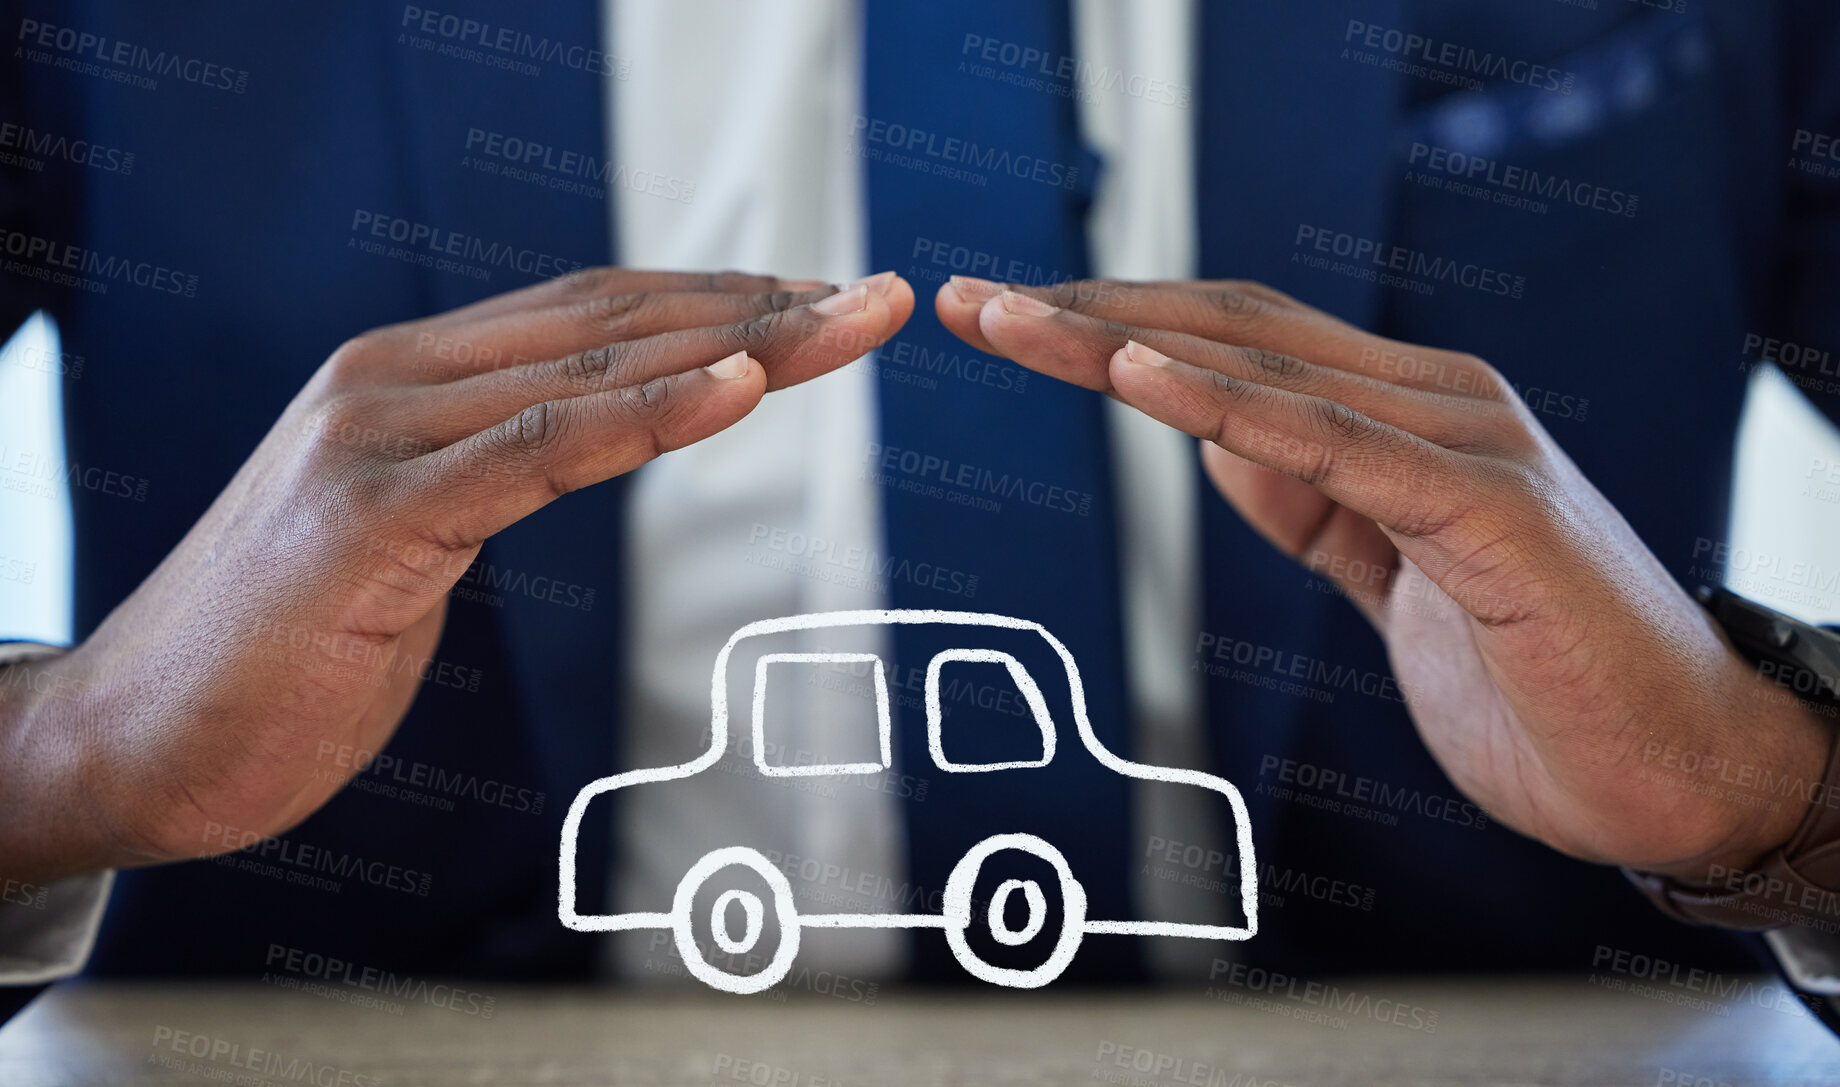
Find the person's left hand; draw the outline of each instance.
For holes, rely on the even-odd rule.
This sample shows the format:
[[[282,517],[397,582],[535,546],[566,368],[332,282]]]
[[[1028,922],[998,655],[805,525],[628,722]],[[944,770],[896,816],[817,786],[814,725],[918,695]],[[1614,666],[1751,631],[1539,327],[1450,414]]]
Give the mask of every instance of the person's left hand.
[[[973,346],[1051,376],[1101,391],[1200,439],[1205,469],[1223,496],[1274,545],[1335,582],[1381,633],[1419,732],[1454,784],[1503,823],[1577,857],[1707,882],[1709,865],[1745,869],[1789,840],[1826,765],[1830,727],[1746,664],[1617,512],[1551,439],[1503,376],[1475,357],[1378,338],[1255,283],[1140,284],[1094,281],[1012,290],[961,276],[940,289],[935,306],[945,325]],[[1780,804],[1693,787],[1690,777],[1650,773],[1658,749],[1692,753],[1698,766],[1744,766],[1801,784]],[[1682,479],[1656,484],[1692,488],[1704,481]]]

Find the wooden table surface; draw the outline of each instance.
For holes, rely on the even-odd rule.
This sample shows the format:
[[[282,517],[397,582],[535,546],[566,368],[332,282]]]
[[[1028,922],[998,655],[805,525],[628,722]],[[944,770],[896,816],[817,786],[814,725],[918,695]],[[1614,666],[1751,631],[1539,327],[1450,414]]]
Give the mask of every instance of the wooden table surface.
[[[724,997],[713,994],[493,987],[415,992],[379,999],[352,985],[309,992],[273,987],[61,985],[0,1031],[0,1083],[9,1086],[225,1083],[354,1087],[409,1085],[744,1085],[759,1087],[870,1087],[874,1085],[1112,1084],[1121,1087],[1275,1087],[1279,1085],[1571,1085],[1653,1087],[1840,1084],[1840,1044],[1800,1009],[1751,1000],[1698,1002],[1683,993],[1615,991],[1578,981],[1395,983],[1358,979],[1339,984],[1333,996],[1299,990],[1262,996],[1249,990],[1124,993],[882,990],[869,994]]]

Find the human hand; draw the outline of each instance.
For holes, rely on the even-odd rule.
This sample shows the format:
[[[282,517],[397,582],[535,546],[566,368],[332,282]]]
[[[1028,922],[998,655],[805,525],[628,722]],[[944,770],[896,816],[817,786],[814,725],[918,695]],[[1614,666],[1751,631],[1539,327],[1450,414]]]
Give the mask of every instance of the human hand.
[[[1099,390],[1201,440],[1203,466],[1220,493],[1275,546],[1336,583],[1381,633],[1421,737],[1455,784],[1502,822],[1571,855],[1705,882],[1711,865],[1742,871],[1787,841],[1806,812],[1807,785],[1821,780],[1832,739],[1830,726],[1748,667],[1622,518],[1541,427],[1503,376],[1476,357],[1375,337],[1258,284],[1077,282],[1043,290],[960,278],[939,289],[935,306],[943,322],[970,345],[1046,374]],[[1800,803],[1766,804],[1643,771],[1647,754],[1661,748],[1694,752],[1700,766],[1743,765],[1801,784]]]
[[[208,511],[157,569],[79,648],[55,661],[28,665],[34,681],[0,684],[0,789],[10,811],[0,825],[0,871],[35,879],[226,852],[247,843],[206,833],[213,826],[270,836],[293,826],[327,801],[359,767],[329,776],[313,757],[322,742],[379,751],[409,708],[440,637],[447,595],[489,537],[568,492],[595,484],[727,428],[749,413],[766,392],[831,372],[892,335],[913,311],[913,290],[890,271],[843,290],[738,274],[704,275],[598,269],[482,301],[460,310],[372,331],[345,343],[320,367]]]

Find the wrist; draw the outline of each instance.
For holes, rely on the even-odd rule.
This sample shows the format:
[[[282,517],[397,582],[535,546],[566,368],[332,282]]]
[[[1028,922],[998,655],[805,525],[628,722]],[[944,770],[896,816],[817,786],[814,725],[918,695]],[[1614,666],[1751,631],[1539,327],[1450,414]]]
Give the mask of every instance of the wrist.
[[[84,660],[81,650],[13,662],[0,667],[0,794],[8,797],[9,817],[0,823],[0,867],[8,875],[43,882],[118,866],[132,861],[129,852],[118,847],[108,829],[111,819],[106,806],[119,801],[121,792],[97,780],[96,756],[102,752],[91,723],[107,719],[96,705],[95,687],[84,678]]]
[[[1730,874],[1751,871],[1791,843],[1813,815],[1815,807],[1840,798],[1830,795],[1840,784],[1827,780],[1836,742],[1836,721],[1832,707],[1812,705],[1763,677],[1754,666],[1737,661],[1742,674],[1718,719],[1705,722],[1706,728],[1725,731],[1724,754],[1703,759],[1686,786],[1703,800],[1707,815],[1709,847],[1693,855],[1665,863],[1635,866],[1692,885],[1715,884]]]

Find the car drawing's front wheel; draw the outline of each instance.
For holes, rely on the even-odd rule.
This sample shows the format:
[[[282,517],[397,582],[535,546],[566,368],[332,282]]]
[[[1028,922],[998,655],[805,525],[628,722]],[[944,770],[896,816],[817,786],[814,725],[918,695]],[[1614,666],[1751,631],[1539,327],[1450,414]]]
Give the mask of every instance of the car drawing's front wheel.
[[[801,928],[788,878],[758,850],[738,845],[710,851],[688,870],[677,885],[671,916],[672,928],[678,953],[691,975],[715,989],[740,994],[760,993],[786,977],[798,952]],[[753,974],[737,974],[709,961],[695,939],[694,902],[700,889],[716,874],[736,864],[751,869],[765,881],[771,893],[779,935],[778,947],[764,968]],[[717,896],[709,915],[714,946],[728,956],[747,956],[759,942],[764,930],[765,905],[754,892],[732,888]],[[729,923],[733,905],[740,905],[744,918],[743,932],[737,937]]]
[[[980,842],[962,857],[949,875],[944,895],[945,933],[956,959],[971,975],[989,983],[1016,988],[1038,988],[1054,980],[1069,966],[1083,938],[1087,904],[1086,896],[1061,852],[1039,836],[1018,833],[995,835]],[[975,921],[972,896],[981,867],[991,855],[1004,850],[1017,850],[1044,860],[1055,869],[1062,924],[1046,962],[1027,971],[1000,967],[984,961],[969,944],[968,932]],[[981,919],[996,942],[1009,947],[1024,945],[1040,934],[1049,915],[1047,895],[1036,881],[1010,879],[999,885]],[[1020,890],[1028,910],[1028,918],[1020,929],[1009,928],[1005,913],[1011,895]]]

